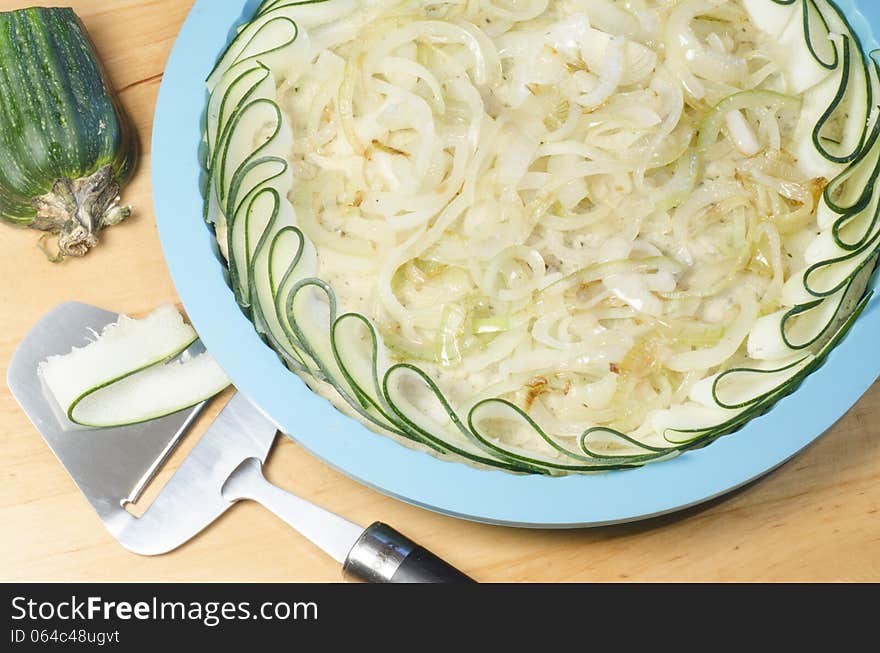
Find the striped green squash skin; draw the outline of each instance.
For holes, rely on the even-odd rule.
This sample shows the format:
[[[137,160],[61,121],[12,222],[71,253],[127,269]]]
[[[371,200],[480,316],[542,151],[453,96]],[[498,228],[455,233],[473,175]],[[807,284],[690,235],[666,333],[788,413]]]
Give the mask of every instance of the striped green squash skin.
[[[32,8],[0,13],[0,219],[8,223],[59,234],[59,258],[84,255],[97,244],[101,228],[116,224],[129,215],[131,209],[118,206],[119,194],[132,175],[138,154],[137,139],[116,97],[85,28],[71,8]]]

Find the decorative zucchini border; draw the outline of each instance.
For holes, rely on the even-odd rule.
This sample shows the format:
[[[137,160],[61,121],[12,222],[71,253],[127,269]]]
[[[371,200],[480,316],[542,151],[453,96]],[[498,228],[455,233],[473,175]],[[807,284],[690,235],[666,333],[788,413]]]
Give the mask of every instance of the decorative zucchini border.
[[[208,80],[209,96],[205,132],[205,219],[215,226],[236,300],[263,338],[296,374],[332,385],[348,407],[374,428],[429,448],[434,452],[513,472],[544,474],[582,473],[636,467],[708,445],[765,412],[801,385],[845,336],[870,299],[864,291],[877,264],[880,233],[880,114],[873,98],[880,97],[880,64],[864,53],[861,42],[841,11],[829,0],[765,0],[801,13],[805,46],[828,84],[837,84],[830,103],[817,108],[810,131],[815,152],[827,162],[848,166],[828,184],[819,208],[819,223],[832,254],[813,263],[785,287],[789,308],[761,319],[779,342],[776,359],[728,370],[703,383],[720,418],[695,428],[670,426],[663,431],[668,446],[650,446],[624,433],[600,426],[584,430],[577,451],[563,445],[517,406],[500,398],[481,401],[462,416],[425,372],[414,364],[390,364],[379,332],[365,315],[340,312],[333,288],[316,277],[317,251],[298,227],[287,197],[294,180],[286,158],[293,136],[276,101],[276,85],[295,56],[301,25],[328,21],[348,13],[356,4],[351,0],[265,0],[222,55]],[[494,419],[514,420],[548,445],[546,457],[513,448],[493,437],[485,422]],[[701,140],[704,144],[718,134],[721,112],[728,107],[791,102],[789,97],[757,91],[725,99],[707,118]],[[827,126],[844,115],[864,121],[864,127],[835,143],[826,136]],[[439,420],[412,405],[402,387],[418,390],[447,419]],[[262,146],[251,147],[256,127],[272,126]],[[602,453],[610,444],[622,454]]]

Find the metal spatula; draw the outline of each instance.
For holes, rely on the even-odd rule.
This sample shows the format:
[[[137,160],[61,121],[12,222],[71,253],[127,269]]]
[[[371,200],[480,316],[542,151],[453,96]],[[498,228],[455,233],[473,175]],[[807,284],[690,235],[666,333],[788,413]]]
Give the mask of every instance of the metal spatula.
[[[37,372],[39,363],[50,356],[69,352],[71,348],[86,345],[89,330],[99,331],[119,318],[116,314],[79,303],[67,303],[53,310],[30,331],[15,353],[8,369],[8,385],[18,402],[98,514],[109,532],[128,550],[143,555],[157,555],[171,551],[191,539],[239,500],[250,499],[261,503],[343,565],[347,577],[370,582],[467,582],[471,579],[388,526],[378,522],[366,530],[342,518],[274,486],[263,478],[262,468],[276,436],[275,426],[240,393],[234,396],[140,519],[127,512],[125,505],[136,501],[181,441],[204,405],[144,424],[103,430],[66,429],[45,394]],[[203,348],[197,343],[191,353]]]

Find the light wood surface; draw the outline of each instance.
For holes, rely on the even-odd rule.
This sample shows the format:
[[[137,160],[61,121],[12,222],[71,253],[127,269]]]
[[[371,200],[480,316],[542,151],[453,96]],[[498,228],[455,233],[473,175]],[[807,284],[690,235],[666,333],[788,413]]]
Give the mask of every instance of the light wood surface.
[[[458,521],[400,503],[362,487],[310,457],[289,439],[279,443],[269,465],[270,479],[363,525],[382,518],[485,582],[532,581],[880,581],[880,388],[878,384],[843,421],[803,454],[764,480],[708,506],[635,525],[570,532],[520,531]],[[341,573],[333,562],[256,505],[239,505],[192,542],[166,557],[142,558],[126,553],[110,536],[3,386],[0,390],[0,581],[338,581]],[[124,195],[137,209],[131,222],[106,233],[104,244],[85,260],[52,266],[36,248],[36,234],[0,226],[0,316],[0,374],[2,378],[14,348],[34,322],[58,303],[74,299],[137,315],[177,298],[160,249],[150,192],[150,143],[152,116],[166,59],[191,4],[190,0],[71,0],[90,31],[126,107],[141,135],[143,158],[139,173]],[[17,8],[30,3],[0,0],[0,11]]]

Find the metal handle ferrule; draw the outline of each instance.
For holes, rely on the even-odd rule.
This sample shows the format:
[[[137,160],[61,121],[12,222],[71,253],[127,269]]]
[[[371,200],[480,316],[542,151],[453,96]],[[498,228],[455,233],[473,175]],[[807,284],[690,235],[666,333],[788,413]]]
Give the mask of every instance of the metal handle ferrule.
[[[386,524],[377,522],[366,530],[350,552],[343,568],[344,575],[348,580],[371,583],[474,583],[472,579]]]

